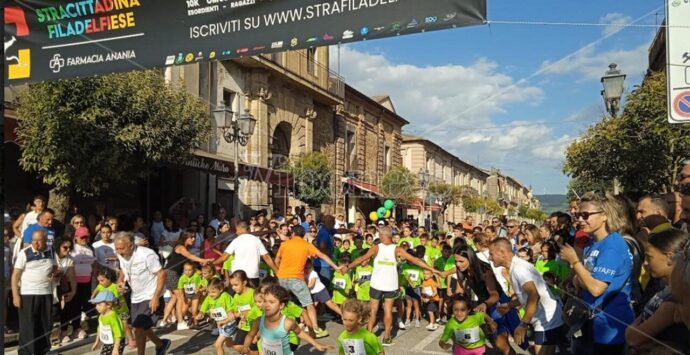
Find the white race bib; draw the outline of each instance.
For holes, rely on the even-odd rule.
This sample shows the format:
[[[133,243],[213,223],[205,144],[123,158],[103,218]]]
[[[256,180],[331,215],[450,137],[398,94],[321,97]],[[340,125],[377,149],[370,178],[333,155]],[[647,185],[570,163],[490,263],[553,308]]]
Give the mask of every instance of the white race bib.
[[[242,305],[238,307],[238,311],[241,312],[249,311],[251,309],[251,305],[247,304],[246,305]]]
[[[100,330],[99,335],[100,341],[104,344],[114,344],[114,338],[113,340],[112,330],[110,325],[106,325],[100,324]]]
[[[259,269],[259,278],[262,280],[268,276],[268,274],[267,270],[263,269]]]
[[[426,286],[422,288],[424,289],[422,290],[425,295],[430,297],[433,296],[433,288],[430,286]]]
[[[362,283],[369,282],[371,279],[371,272],[362,272],[360,275],[359,281],[360,285]]]
[[[336,288],[340,290],[344,290],[346,286],[346,280],[344,279],[334,279],[334,281],[333,281]]]
[[[470,329],[456,330],[454,332],[456,342],[466,344],[479,342],[481,340],[480,335],[481,331],[479,327],[468,328]]]
[[[226,311],[223,307],[219,307],[217,308],[211,309],[209,314],[211,318],[218,322],[226,320],[228,316]]]
[[[189,295],[193,295],[196,294],[196,285],[194,284],[183,284],[184,292]]]
[[[283,355],[283,351],[282,342],[280,339],[275,340],[261,339],[261,343],[263,354],[264,355]]]
[[[364,345],[364,341],[361,339],[341,339],[345,355],[366,355],[366,351]]]
[[[412,281],[417,281],[419,277],[419,273],[416,271],[409,271],[408,276],[409,274],[409,279]]]

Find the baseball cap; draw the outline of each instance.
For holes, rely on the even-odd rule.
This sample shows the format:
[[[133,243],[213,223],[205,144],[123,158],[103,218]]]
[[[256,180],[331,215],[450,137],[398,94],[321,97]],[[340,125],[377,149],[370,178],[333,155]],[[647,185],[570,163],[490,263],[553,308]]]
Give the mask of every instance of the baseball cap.
[[[381,226],[387,225],[386,224],[386,222],[384,220],[380,220],[376,223]]]
[[[111,291],[107,290],[102,290],[93,298],[88,301],[93,304],[97,304],[103,302],[115,302],[117,299],[113,293]]]
[[[75,230],[75,237],[77,238],[90,235],[88,228],[84,227],[80,227]]]

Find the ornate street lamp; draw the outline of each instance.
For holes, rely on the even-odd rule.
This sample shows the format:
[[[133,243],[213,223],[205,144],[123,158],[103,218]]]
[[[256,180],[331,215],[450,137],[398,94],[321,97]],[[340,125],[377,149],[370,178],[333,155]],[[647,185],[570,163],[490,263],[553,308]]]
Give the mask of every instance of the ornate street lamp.
[[[418,175],[420,186],[422,190],[422,212],[420,215],[420,225],[425,226],[425,219],[424,215],[425,211],[425,206],[426,190],[428,186],[429,182],[430,175],[428,170],[424,170],[420,168]]]
[[[230,108],[223,103],[213,111],[214,116],[217,127],[222,130],[222,135],[225,141],[229,143],[234,143],[234,194],[235,194],[233,211],[236,216],[239,212],[239,145],[244,146],[248,144],[249,139],[253,133],[256,123],[254,116],[250,114],[248,109],[238,117]]]
[[[609,66],[609,70],[607,70],[601,80],[604,89],[600,92],[603,98],[608,112],[610,113],[612,117],[615,117],[620,108],[620,102],[622,94],[624,90],[624,81],[626,76],[621,70],[617,69],[617,64],[611,63]]]

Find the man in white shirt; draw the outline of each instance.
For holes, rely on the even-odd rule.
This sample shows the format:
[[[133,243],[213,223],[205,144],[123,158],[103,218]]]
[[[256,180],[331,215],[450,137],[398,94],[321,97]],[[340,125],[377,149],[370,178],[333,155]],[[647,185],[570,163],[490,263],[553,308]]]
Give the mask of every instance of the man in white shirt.
[[[505,267],[509,271],[511,285],[514,289],[516,298],[505,304],[499,304],[497,308],[500,314],[504,314],[511,309],[523,306],[525,312],[520,324],[515,330],[513,336],[517,345],[525,341],[528,328],[533,327],[534,331],[535,353],[541,355],[553,355],[562,337],[563,323],[561,312],[562,308],[557,298],[551,293],[542,277],[532,264],[513,255],[511,242],[504,238],[496,238],[490,245],[489,249],[492,262],[497,266]]]
[[[19,327],[19,354],[46,354],[50,349],[50,343],[49,339],[52,327],[52,282],[57,272],[57,266],[51,249],[47,249],[47,235],[44,230],[34,230],[31,236],[30,246],[20,251],[17,256],[11,280],[13,303],[18,309]]]
[[[268,253],[260,238],[249,233],[249,226],[247,222],[242,221],[237,223],[236,230],[238,235],[228,246],[224,252],[223,256],[219,257],[214,263],[218,265],[223,263],[230,255],[235,255],[232,264],[232,272],[239,270],[245,271],[252,287],[257,287],[259,280],[259,264],[262,259],[273,271],[277,275],[278,269]]]
[[[152,329],[162,312],[163,306],[162,294],[165,284],[166,274],[160,263],[158,255],[151,249],[134,245],[134,235],[130,232],[122,232],[115,239],[115,247],[118,257],[120,269],[118,271],[118,288],[122,294],[125,290],[125,281],[129,284],[131,291],[131,298],[130,317],[135,334],[138,355],[144,355],[147,337],[155,346],[155,355],[164,355],[172,342],[167,339],[162,339],[155,335]]]

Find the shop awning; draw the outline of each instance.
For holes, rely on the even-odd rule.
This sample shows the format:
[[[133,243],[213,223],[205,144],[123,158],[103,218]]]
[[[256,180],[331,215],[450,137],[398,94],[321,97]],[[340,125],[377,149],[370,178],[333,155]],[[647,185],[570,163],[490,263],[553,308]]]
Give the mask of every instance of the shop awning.
[[[190,168],[207,172],[225,178],[233,178],[235,169],[234,162],[222,156],[216,155],[206,152],[197,150],[193,152],[192,157],[180,165],[186,168]],[[292,185],[293,181],[291,174],[264,167],[241,163],[239,165],[239,177],[255,181],[265,182],[269,184],[285,186]]]
[[[361,181],[358,181],[352,178],[343,178],[342,181],[344,184],[345,193],[350,194],[365,193],[377,198],[379,197],[383,197],[380,190],[377,185]]]

